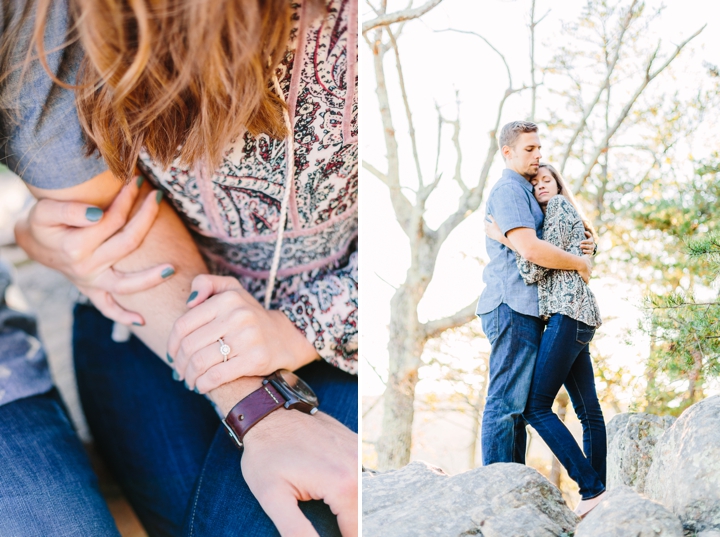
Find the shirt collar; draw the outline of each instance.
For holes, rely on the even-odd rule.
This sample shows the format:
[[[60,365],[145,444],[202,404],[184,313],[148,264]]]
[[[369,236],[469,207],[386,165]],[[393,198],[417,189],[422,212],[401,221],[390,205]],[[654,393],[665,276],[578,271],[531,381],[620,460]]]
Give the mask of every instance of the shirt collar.
[[[512,180],[521,184],[523,188],[524,188],[530,192],[533,192],[533,186],[529,181],[519,174],[511,169],[505,168],[502,174],[502,178]]]

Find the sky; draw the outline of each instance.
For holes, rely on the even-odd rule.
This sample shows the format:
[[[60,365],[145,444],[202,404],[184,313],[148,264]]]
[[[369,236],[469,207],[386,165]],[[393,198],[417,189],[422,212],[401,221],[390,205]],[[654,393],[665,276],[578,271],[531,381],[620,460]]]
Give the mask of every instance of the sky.
[[[505,55],[512,70],[514,86],[529,84],[529,34],[527,30],[531,0],[445,0],[423,18],[405,25],[399,44],[425,177],[433,173],[437,132],[436,102],[447,117],[456,117],[456,90],[460,98],[461,142],[463,153],[463,176],[469,184],[479,173],[487,147],[487,134],[494,122],[497,100],[507,86],[506,70],[496,54],[476,37],[441,30],[451,28],[480,33]],[[382,393],[383,384],[368,363],[382,376],[387,368],[387,331],[390,298],[409,266],[409,247],[394,217],[386,187],[372,175],[361,169],[360,241],[362,245],[360,276],[362,309],[360,350],[362,394],[369,395]],[[434,278],[418,311],[422,321],[452,314],[478,297],[483,289],[481,259],[486,259],[480,209],[453,232],[441,251]],[[697,0],[667,0],[664,12],[652,27],[653,37],[662,40],[666,51],[707,23],[707,27],[691,44],[692,48],[684,51],[688,64],[698,68],[704,61],[720,65],[720,3]],[[611,276],[591,283],[607,321],[598,333],[605,335],[597,342],[603,353],[611,354],[640,373],[648,341],[635,334],[627,341],[626,330],[638,326],[640,297],[633,286]],[[374,87],[375,82],[370,51],[366,43],[360,39],[361,157],[381,170],[385,167],[383,139]],[[554,40],[563,38],[562,22],[577,19],[584,2],[567,0],[537,0],[536,18],[550,11],[536,31],[537,64],[543,64]],[[403,108],[396,91],[391,107],[401,149],[401,167],[409,185],[413,185],[414,168],[408,142]],[[448,182],[431,200],[426,216],[431,227],[438,224],[457,204],[459,189]],[[508,99],[501,124],[527,115],[529,99],[523,93]],[[441,165],[451,177],[455,159],[451,151],[445,151]],[[490,174],[488,188],[499,178],[503,165],[497,157]],[[373,13],[364,1],[360,4],[361,21],[372,18]],[[388,85],[394,85],[394,62],[387,62]],[[389,11],[404,8],[407,2],[389,2]],[[439,387],[421,383],[417,390],[433,391]],[[688,89],[692,89],[693,78],[687,75]],[[459,361],[465,351],[459,348]]]

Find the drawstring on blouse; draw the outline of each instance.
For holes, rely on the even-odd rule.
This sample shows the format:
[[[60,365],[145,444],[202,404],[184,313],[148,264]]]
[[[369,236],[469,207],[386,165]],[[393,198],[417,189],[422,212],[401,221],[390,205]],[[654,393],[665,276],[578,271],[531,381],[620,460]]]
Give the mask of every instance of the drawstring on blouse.
[[[286,140],[286,157],[287,161],[286,172],[286,182],[285,189],[282,201],[278,231],[273,258],[268,279],[265,296],[264,305],[265,309],[270,309],[270,303],[276,280],[277,272],[280,260],[280,256],[284,233],[291,190],[293,189],[294,181],[294,159],[293,128],[286,105],[283,109],[283,115],[288,134]],[[280,99],[286,104],[286,102],[276,74],[273,74],[273,82],[275,90]]]

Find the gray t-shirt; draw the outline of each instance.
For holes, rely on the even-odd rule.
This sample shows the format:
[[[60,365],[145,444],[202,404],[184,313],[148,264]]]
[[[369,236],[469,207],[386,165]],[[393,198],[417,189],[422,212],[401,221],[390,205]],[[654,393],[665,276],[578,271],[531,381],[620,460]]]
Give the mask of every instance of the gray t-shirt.
[[[33,61],[22,74],[22,66],[32,39],[34,17],[22,18],[28,0],[0,0],[0,43],[11,41],[17,44],[0,58],[0,73],[11,73],[0,84],[0,160],[29,184],[44,189],[66,188],[85,182],[108,168],[100,157],[85,158],[82,132],[77,115],[72,90],[64,89],[54,83],[38,61]],[[0,405],[48,391],[52,386],[45,353],[37,337],[36,323],[33,317],[9,309],[5,301],[5,292],[10,282],[9,268],[0,266]],[[45,49],[50,52],[46,57],[50,68],[61,81],[73,84],[82,58],[82,50],[77,43],[60,49],[66,39],[69,22],[67,2],[63,0],[52,2],[46,22]]]

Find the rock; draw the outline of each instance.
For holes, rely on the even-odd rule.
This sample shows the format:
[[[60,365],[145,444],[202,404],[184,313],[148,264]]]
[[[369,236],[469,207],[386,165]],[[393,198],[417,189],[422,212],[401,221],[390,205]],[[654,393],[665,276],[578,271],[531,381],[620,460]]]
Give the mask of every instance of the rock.
[[[683,537],[682,525],[677,517],[662,505],[638,495],[631,487],[621,485],[609,491],[601,503],[587,515],[577,528],[575,537]]]
[[[679,517],[685,529],[692,532],[706,532],[712,530],[720,530],[720,396],[713,396],[697,403],[686,409],[673,425],[662,436],[657,443],[653,462],[647,474],[645,485],[645,494],[652,499],[659,501]]]
[[[579,519],[566,505],[559,490],[534,469],[519,464],[501,463],[475,469],[450,477],[440,469],[423,462],[414,462],[400,469],[375,475],[363,474],[363,535],[369,537],[391,536],[396,537],[463,537],[480,534],[485,537],[554,537],[573,530]]]
[[[645,479],[653,459],[653,454],[657,441],[667,428],[671,426],[676,418],[669,416],[658,416],[646,413],[626,413],[615,415],[607,425],[608,445],[607,472],[607,487],[609,491],[617,486],[626,485],[632,487],[637,493],[644,493]]]

